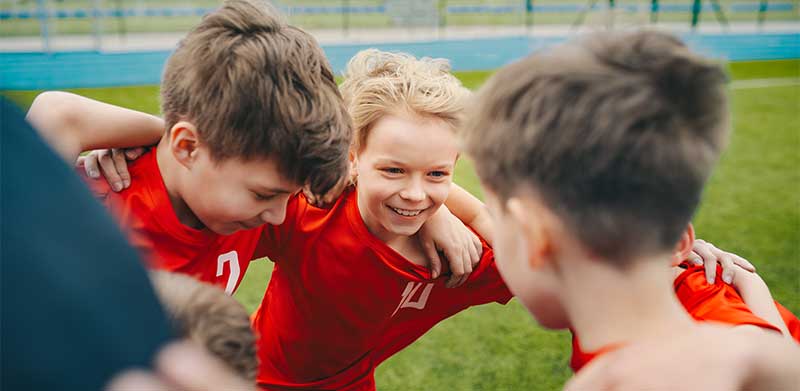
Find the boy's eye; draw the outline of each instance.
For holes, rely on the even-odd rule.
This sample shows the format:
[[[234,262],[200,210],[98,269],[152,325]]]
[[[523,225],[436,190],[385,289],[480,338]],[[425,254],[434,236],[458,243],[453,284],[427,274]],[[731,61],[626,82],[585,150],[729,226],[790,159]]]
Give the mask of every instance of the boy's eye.
[[[276,196],[276,194],[272,194],[266,195],[253,192],[254,197],[256,200],[263,201],[267,201],[275,198]]]
[[[401,174],[404,172],[403,169],[395,167],[390,167],[388,168],[384,168],[380,170],[382,171],[391,174]]]
[[[433,171],[428,174],[431,176],[437,178],[441,178],[445,177],[449,175],[447,172],[443,171]]]

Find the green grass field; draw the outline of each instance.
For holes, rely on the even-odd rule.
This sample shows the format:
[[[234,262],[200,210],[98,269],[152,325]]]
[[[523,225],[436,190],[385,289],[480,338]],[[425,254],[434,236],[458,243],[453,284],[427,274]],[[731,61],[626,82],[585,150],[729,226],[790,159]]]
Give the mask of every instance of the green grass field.
[[[752,261],[771,288],[774,296],[796,314],[800,314],[800,126],[800,60],[734,63],[729,66],[732,79],[793,78],[795,82],[785,86],[731,90],[734,133],[705,194],[703,204],[695,221],[699,236]],[[506,306],[494,304],[473,308],[441,323],[419,340],[378,368],[377,381],[380,389],[391,390],[423,389],[428,390],[481,390],[508,389],[547,390],[558,389],[571,374],[568,368],[569,338],[568,333],[547,331],[537,326],[517,301],[513,300]],[[152,113],[158,113],[157,86],[124,88],[82,89],[73,91],[96,99]],[[254,309],[260,301],[271,271],[271,263],[264,259],[253,264],[236,296],[249,309]],[[481,195],[477,181],[468,161],[462,159],[455,180],[469,190]],[[489,76],[489,72],[458,73],[467,86],[475,89]],[[27,108],[37,91],[3,93]]]

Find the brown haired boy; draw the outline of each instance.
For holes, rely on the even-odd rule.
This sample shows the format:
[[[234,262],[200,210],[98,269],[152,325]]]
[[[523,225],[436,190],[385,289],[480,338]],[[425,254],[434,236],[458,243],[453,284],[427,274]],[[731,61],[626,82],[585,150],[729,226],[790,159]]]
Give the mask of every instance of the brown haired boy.
[[[175,328],[181,335],[197,343],[230,367],[245,379],[254,382],[258,366],[256,354],[255,336],[250,326],[250,318],[245,308],[232,297],[227,295],[219,288],[181,274],[153,270],[150,275],[155,290]]]
[[[693,54],[674,37],[653,31],[628,34],[607,34],[532,56],[499,71],[484,87],[465,135],[468,152],[475,158],[477,170],[486,188],[487,203],[496,220],[495,248],[498,266],[510,289],[545,328],[572,328],[587,352],[604,353],[632,343],[671,338],[675,333],[700,335],[698,330],[715,327],[695,325],[673,293],[670,265],[683,232],[699,203],[703,186],[724,144],[728,132],[724,74],[720,67]],[[761,387],[789,384],[798,372],[797,349],[778,337],[763,335],[744,337],[761,339],[774,350],[741,353],[751,360],[760,354],[776,366],[736,371],[735,385],[762,379]],[[653,378],[632,388],[664,386],[663,379]],[[685,388],[698,379],[673,379]],[[757,380],[752,373],[777,375]],[[735,379],[731,373],[723,381]]]
[[[244,0],[230,0],[210,14],[183,39],[166,64],[162,85],[162,110],[166,118],[166,128],[154,126],[158,134],[142,133],[142,126],[132,126],[126,135],[109,131],[101,125],[114,120],[114,130],[141,119],[140,115],[120,115],[118,108],[68,94],[48,93],[38,96],[27,115],[57,150],[71,162],[81,151],[93,148],[142,144],[155,137],[162,137],[156,148],[130,165],[130,188],[116,194],[105,181],[88,181],[95,191],[128,229],[133,244],[150,255],[150,267],[185,273],[222,287],[230,295],[237,287],[251,259],[262,257],[265,251],[257,246],[265,224],[282,224],[288,198],[306,184],[320,195],[332,187],[346,174],[348,149],[352,135],[351,125],[329,65],[315,39],[303,31],[284,23],[266,3]],[[154,125],[161,122],[153,116]]]

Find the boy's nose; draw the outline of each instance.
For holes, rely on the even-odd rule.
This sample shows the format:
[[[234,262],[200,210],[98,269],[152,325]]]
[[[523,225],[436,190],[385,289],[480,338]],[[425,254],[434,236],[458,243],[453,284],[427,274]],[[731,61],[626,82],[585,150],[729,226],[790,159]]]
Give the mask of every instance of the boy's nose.
[[[263,222],[267,224],[275,225],[279,225],[283,223],[286,217],[286,213],[287,203],[283,202],[279,207],[271,208],[265,210],[261,213],[260,217]]]
[[[421,185],[417,183],[418,184],[413,184],[407,187],[402,191],[400,193],[400,197],[407,201],[418,202],[424,201],[426,196],[424,191]]]

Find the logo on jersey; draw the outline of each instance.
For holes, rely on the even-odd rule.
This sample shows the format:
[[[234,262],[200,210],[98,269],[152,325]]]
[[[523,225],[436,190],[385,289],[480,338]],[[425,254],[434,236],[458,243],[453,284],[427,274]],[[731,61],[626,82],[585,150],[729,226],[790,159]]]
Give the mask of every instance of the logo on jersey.
[[[402,308],[407,308],[424,309],[428,300],[430,294],[435,283],[412,282],[414,281],[408,283],[404,291],[403,291],[401,300],[397,307],[390,317],[392,317]],[[423,285],[425,285],[425,287],[414,302],[412,300]]]
[[[240,274],[240,266],[238,260],[238,255],[235,250],[219,255],[217,262],[216,276],[219,277],[223,275],[224,271],[224,264],[229,263],[230,274],[229,274],[225,290],[225,294],[231,295],[236,287]]]

